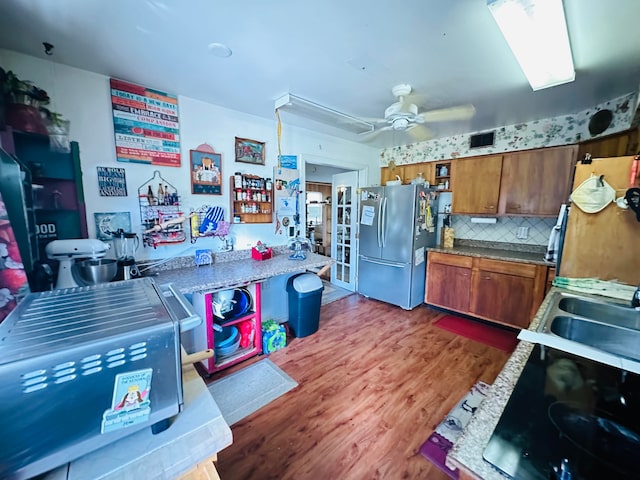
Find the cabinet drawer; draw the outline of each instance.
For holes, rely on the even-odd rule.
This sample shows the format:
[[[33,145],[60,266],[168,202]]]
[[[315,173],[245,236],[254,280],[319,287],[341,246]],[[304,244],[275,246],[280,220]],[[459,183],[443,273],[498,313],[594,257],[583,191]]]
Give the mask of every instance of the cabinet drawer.
[[[536,265],[513,262],[488,259],[481,258],[477,258],[474,266],[480,270],[524,277],[529,278],[535,278],[536,274]]]
[[[462,267],[471,268],[473,263],[473,258],[468,256],[451,254],[447,254],[438,252],[428,252],[428,262],[434,263],[438,263],[448,265]]]

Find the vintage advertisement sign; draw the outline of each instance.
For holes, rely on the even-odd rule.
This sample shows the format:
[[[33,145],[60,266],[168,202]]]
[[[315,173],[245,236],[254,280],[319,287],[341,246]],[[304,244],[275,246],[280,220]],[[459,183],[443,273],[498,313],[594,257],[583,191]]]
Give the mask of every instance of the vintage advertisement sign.
[[[100,196],[127,196],[125,169],[123,168],[102,167],[98,166],[97,171],[99,190]]]
[[[151,165],[180,167],[181,161],[179,135],[178,108],[177,96],[115,79],[110,79],[112,108],[114,121],[114,127],[117,161],[143,163]]]

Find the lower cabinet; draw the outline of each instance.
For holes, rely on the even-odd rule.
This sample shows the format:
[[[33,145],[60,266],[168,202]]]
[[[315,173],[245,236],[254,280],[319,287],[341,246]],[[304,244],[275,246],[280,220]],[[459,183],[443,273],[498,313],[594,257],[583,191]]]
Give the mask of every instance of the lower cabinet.
[[[472,258],[468,257],[431,252],[428,256],[425,302],[431,304],[458,311],[468,311],[470,304],[471,274]]]
[[[544,297],[548,266],[496,260],[435,252],[429,252],[427,266],[427,285],[425,299],[426,303],[516,328],[527,328]]]
[[[214,356],[201,362],[208,374],[222,370],[249,358],[262,353],[261,296],[261,283],[255,283],[239,288],[223,288],[215,291],[194,293],[191,300],[195,310],[203,320],[202,324],[182,336],[183,343],[189,354],[208,349],[214,349]],[[214,305],[215,293],[222,290],[237,290],[244,295],[249,294],[251,298],[247,307],[234,316],[232,311],[223,318],[216,315]],[[227,329],[233,326],[237,328],[238,340],[231,340],[218,350],[224,350],[224,354],[218,354],[215,347],[216,343],[216,336],[224,334],[214,329],[214,324]],[[234,296],[234,306],[238,304]],[[245,337],[244,342],[240,341],[243,335]]]

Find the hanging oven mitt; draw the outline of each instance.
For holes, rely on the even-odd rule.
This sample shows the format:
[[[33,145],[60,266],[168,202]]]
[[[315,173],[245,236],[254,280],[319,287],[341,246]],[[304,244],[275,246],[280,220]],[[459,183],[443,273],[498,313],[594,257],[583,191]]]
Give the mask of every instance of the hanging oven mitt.
[[[586,180],[572,192],[571,197],[572,202],[579,208],[586,213],[596,213],[602,210],[615,200],[615,191],[604,179],[604,175],[599,176],[593,175]]]

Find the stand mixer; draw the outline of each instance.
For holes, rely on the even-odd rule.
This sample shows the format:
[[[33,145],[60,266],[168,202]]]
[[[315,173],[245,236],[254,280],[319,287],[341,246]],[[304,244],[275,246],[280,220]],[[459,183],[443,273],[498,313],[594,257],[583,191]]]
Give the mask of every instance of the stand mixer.
[[[58,275],[55,288],[70,288],[80,286],[80,284],[73,275],[73,267],[76,262],[81,259],[91,259],[96,260],[104,257],[106,253],[109,249],[110,245],[95,239],[69,239],[67,240],[55,240],[47,244],[45,250],[46,250],[47,258],[59,261]]]

